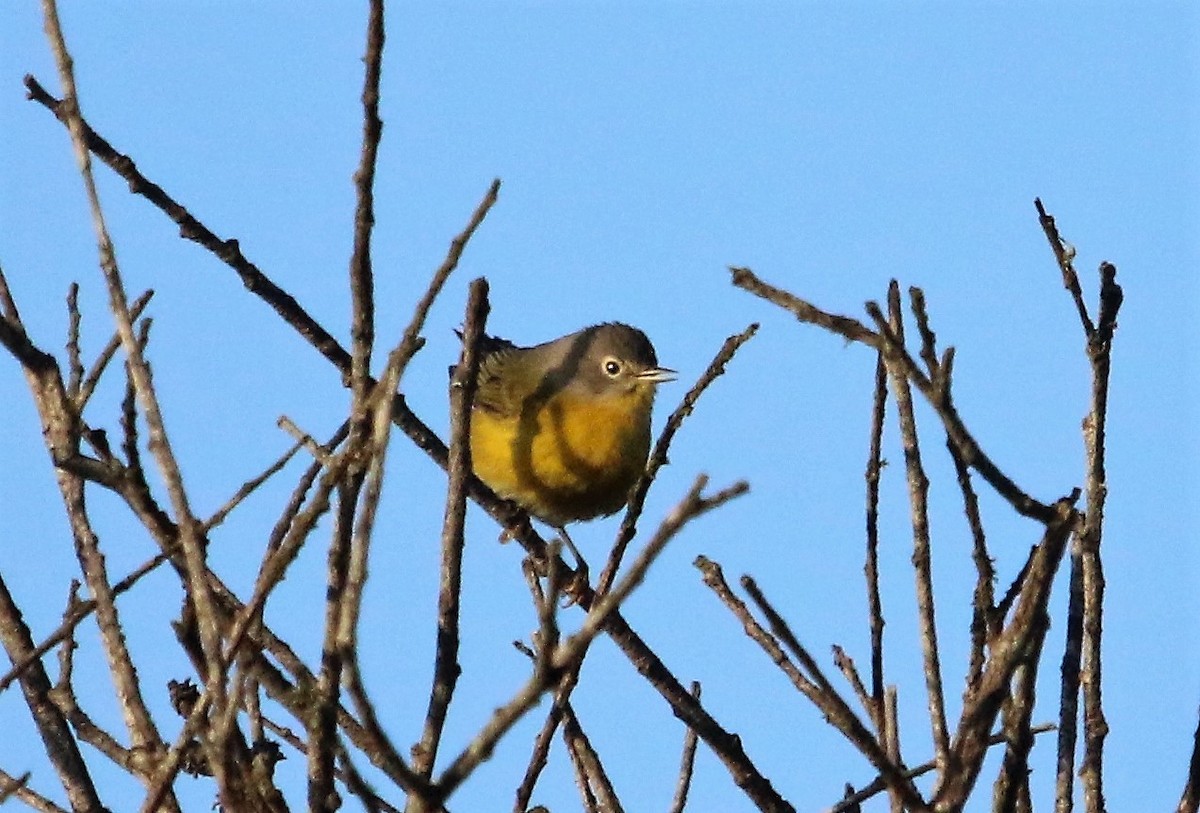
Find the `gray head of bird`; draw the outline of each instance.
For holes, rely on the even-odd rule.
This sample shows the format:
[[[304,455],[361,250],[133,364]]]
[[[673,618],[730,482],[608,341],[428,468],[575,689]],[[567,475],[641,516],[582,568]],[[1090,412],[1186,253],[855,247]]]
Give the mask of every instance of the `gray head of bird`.
[[[653,391],[655,385],[672,380],[676,377],[674,370],[659,366],[654,348],[645,334],[636,328],[620,323],[606,323],[588,328],[558,340],[554,344],[562,343],[558,350],[564,354],[564,361],[571,359],[565,366],[570,370],[567,387],[595,395],[631,392],[641,390]]]

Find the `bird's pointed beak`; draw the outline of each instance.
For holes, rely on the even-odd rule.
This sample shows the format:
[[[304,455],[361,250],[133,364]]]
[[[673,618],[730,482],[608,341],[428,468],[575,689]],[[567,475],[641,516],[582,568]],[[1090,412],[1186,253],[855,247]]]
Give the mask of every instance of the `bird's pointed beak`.
[[[651,367],[637,374],[637,378],[641,381],[656,384],[675,380],[677,376],[675,370],[663,367]]]

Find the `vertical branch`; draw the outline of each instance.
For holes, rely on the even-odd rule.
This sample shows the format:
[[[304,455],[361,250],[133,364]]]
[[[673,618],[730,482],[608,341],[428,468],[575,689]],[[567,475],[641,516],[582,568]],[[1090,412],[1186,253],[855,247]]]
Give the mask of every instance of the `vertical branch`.
[[[899,289],[893,279],[888,293],[889,322],[895,346],[889,341],[884,350],[898,412],[907,473],[913,525],[913,562],[916,578],[917,603],[920,622],[925,678],[932,736],[939,773],[944,772],[949,754],[949,738],[947,730],[935,615],[927,498],[929,482],[922,465],[911,391],[907,373],[897,360],[897,347],[903,348],[904,338]]]
[[[170,444],[151,378],[150,370],[134,333],[129,306],[95,183],[74,78],[73,61],[66,47],[55,0],[42,0],[46,32],[57,62],[64,93],[65,117],[92,214],[101,266],[122,346],[127,356],[130,373],[149,428],[149,445],[164,479],[179,525],[179,537],[183,554],[188,596],[195,606],[206,671],[206,690],[213,694],[214,707],[222,708],[224,691],[217,613],[209,584],[199,522],[192,512],[183,485],[182,476]],[[218,783],[224,792],[224,785],[218,772]],[[221,772],[220,765],[213,764],[214,770]]]
[[[363,479],[360,471],[347,471],[339,483],[333,537],[328,555],[325,622],[320,669],[307,722],[309,741],[307,757],[308,769],[308,807],[316,813],[332,813],[341,805],[334,791],[338,699],[345,658],[338,640],[346,591],[355,512]],[[344,456],[350,456],[359,443],[353,433]]]
[[[81,315],[78,305],[79,284],[73,281],[68,289],[67,304],[69,318],[68,337],[66,346],[68,354],[69,377],[67,385],[67,392],[74,400],[78,395],[84,373],[81,357],[80,336]]]
[[[354,177],[357,194],[353,252],[350,265],[350,286],[352,298],[352,342],[349,381],[353,394],[350,437],[343,455],[351,462],[338,488],[338,500],[333,538],[328,556],[328,580],[323,647],[314,708],[309,720],[308,803],[311,811],[335,810],[340,804],[333,787],[337,746],[336,729],[339,691],[344,671],[354,672],[352,646],[355,639],[362,584],[366,577],[366,554],[373,518],[373,506],[379,495],[376,486],[370,510],[362,511],[360,533],[355,533],[355,517],[368,467],[374,465],[378,473],[387,439],[377,445],[368,398],[372,391],[369,369],[374,338],[374,308],[370,240],[374,221],[373,186],[377,154],[383,128],[378,111],[384,28],[382,0],[372,0],[369,10],[364,83],[361,98],[363,109],[363,141],[360,164]]]
[[[1042,612],[1036,617],[1034,634],[1024,661],[1017,669],[1013,677],[1010,695],[1004,704],[1001,714],[1001,726],[1006,748],[1000,771],[994,786],[993,810],[1020,813],[1032,813],[1029,782],[1030,769],[1028,761],[1034,742],[1032,719],[1036,698],[1036,681],[1044,640],[1050,624],[1049,614]]]
[[[351,384],[356,401],[364,400],[369,390],[369,370],[375,330],[374,321],[373,276],[370,252],[370,241],[374,223],[373,190],[378,149],[382,133],[382,123],[378,114],[382,55],[385,35],[383,5],[382,0],[372,0],[369,11],[366,53],[364,59],[366,67],[361,99],[363,110],[363,140],[360,164],[354,176],[357,198],[354,226],[353,254],[350,263],[350,286],[352,297],[352,335]]]
[[[471,283],[463,334],[462,356],[453,373],[450,388],[450,411],[449,482],[441,542],[442,556],[438,603],[438,621],[433,681],[421,740],[413,749],[413,771],[427,779],[431,777],[447,713],[461,669],[458,659],[462,567],[467,483],[472,470],[470,454],[470,422],[479,362],[479,347],[489,307],[487,299],[488,287],[486,280],[480,277]]]
[[[1111,363],[1111,348],[1118,312],[1123,299],[1123,291],[1116,281],[1116,267],[1107,262],[1101,264],[1099,271],[1101,278],[1097,327],[1088,337],[1087,351],[1092,368],[1092,405],[1083,426],[1087,471],[1085,490],[1087,510],[1080,535],[1084,592],[1082,670],[1081,675],[1084,709],[1084,754],[1080,769],[1087,812],[1099,813],[1105,809],[1102,783],[1103,749],[1108,730],[1102,704],[1102,664],[1101,653],[1103,602],[1105,583],[1101,554],[1104,509],[1107,495],[1106,463],[1106,433],[1108,389]]]
[[[888,758],[897,766],[902,766],[902,754],[899,731],[898,696],[898,690],[893,686],[886,689],[884,707],[885,727],[881,738]],[[902,795],[892,784],[888,785],[889,802],[892,813],[906,813],[905,801]]]
[[[956,446],[947,438],[947,449],[954,465],[966,515],[973,539],[972,557],[976,570],[976,584],[974,592],[972,618],[970,629],[971,639],[971,649],[966,682],[969,687],[974,686],[982,673],[985,657],[985,645],[992,631],[995,600],[995,571],[987,545],[976,493],[971,481],[970,470]]]
[[[97,537],[86,513],[83,484],[79,478],[60,472],[58,478],[68,515],[80,568],[95,602],[98,629],[115,690],[134,749],[149,751],[163,747],[161,737],[145,702],[135,666],[127,644],[116,605],[114,589],[109,580],[106,562]]]
[[[1079,539],[1077,535],[1073,541],[1070,556],[1069,590],[1064,649],[1060,667],[1061,683],[1057,745],[1055,813],[1071,813],[1074,802],[1075,760],[1079,704],[1080,670],[1082,655],[1083,623],[1083,580],[1082,557]]]
[[[698,735],[689,726],[686,730],[682,749],[680,769],[675,791],[669,813],[683,813],[688,798],[693,774],[695,755],[698,744]],[[699,700],[701,696],[701,684],[694,680],[691,685],[691,693],[694,698]]]
[[[864,570],[867,584],[871,656],[871,698],[873,706],[871,714],[877,733],[882,737],[885,730],[883,640],[884,622],[879,584],[878,546],[879,542],[878,520],[879,486],[883,464],[882,455],[882,442],[887,396],[887,368],[882,350],[877,355],[869,457],[866,472],[867,504],[866,523],[867,546]]]
[[[1084,791],[1085,809],[1091,813],[1101,813],[1105,808],[1102,781],[1103,748],[1108,729],[1102,706],[1102,673],[1101,652],[1103,601],[1105,583],[1100,552],[1107,487],[1105,460],[1107,408],[1112,342],[1124,293],[1116,278],[1117,269],[1109,262],[1100,263],[1099,304],[1095,323],[1089,315],[1074,265],[1075,250],[1060,234],[1053,216],[1048,214],[1040,199],[1034,199],[1040,222],[1062,274],[1064,287],[1070,292],[1083,328],[1092,375],[1090,410],[1084,420],[1086,513],[1077,527],[1078,574],[1073,550],[1072,594],[1067,645],[1063,661],[1064,677],[1060,718],[1065,722],[1070,716],[1070,730],[1060,737],[1057,812],[1064,813],[1072,808],[1066,773],[1074,750],[1075,696],[1067,670],[1077,664],[1083,699],[1084,753],[1079,772]]]

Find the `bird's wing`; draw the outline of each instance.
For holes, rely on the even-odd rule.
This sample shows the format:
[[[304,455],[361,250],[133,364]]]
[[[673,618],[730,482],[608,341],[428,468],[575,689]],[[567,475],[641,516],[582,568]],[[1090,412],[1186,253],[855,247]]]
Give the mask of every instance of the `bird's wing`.
[[[510,400],[506,394],[507,388],[503,373],[506,359],[520,348],[509,340],[485,334],[479,340],[479,351],[481,355],[477,377],[477,388],[474,405],[495,413],[504,414],[510,411],[515,414],[515,410],[508,410],[505,406]],[[450,376],[454,375],[457,365],[451,365],[448,371]],[[462,332],[456,328],[455,332],[461,341],[463,337]]]
[[[477,378],[477,388],[474,403],[475,407],[480,408],[501,416],[515,416],[520,410],[520,398],[514,397],[513,392],[514,383],[510,362],[522,351],[509,343],[508,346],[486,353],[480,363]]]

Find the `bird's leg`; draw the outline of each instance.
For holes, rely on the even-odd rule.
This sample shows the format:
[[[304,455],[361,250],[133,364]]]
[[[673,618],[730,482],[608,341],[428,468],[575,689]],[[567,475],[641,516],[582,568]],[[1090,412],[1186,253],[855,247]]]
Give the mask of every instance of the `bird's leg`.
[[[571,539],[564,526],[552,526],[562,541],[570,551],[575,561],[575,574],[572,581],[577,580],[585,586],[589,584],[589,572],[587,563]],[[565,606],[569,606],[574,600],[569,600]]]
[[[587,564],[571,539],[564,526],[552,526],[555,531],[574,557],[577,570],[587,575]]]

